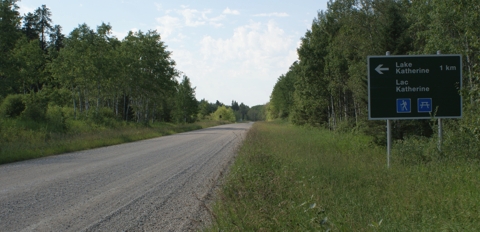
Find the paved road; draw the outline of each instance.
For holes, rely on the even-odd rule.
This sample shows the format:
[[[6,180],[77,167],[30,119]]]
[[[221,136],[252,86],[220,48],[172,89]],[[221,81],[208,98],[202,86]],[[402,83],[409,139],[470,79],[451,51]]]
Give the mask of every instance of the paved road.
[[[199,212],[206,211],[203,201],[214,185],[220,174],[232,159],[235,147],[244,137],[251,123],[226,125],[185,133],[137,142],[72,153],[0,166],[0,231],[183,231],[192,229],[205,217]]]

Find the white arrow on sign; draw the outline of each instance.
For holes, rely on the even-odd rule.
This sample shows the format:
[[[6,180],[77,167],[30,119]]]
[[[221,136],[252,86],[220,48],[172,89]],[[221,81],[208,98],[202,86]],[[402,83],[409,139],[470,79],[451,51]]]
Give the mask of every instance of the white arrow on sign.
[[[382,70],[383,71],[389,71],[389,68],[388,67],[382,68],[383,64],[378,65],[375,69],[379,74],[383,74]]]

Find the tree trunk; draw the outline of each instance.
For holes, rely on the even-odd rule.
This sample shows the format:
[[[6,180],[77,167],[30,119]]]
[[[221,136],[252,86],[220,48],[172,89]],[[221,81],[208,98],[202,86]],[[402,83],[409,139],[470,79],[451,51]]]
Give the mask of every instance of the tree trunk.
[[[354,109],[354,113],[356,125],[358,125],[358,115],[357,108],[357,104],[355,100],[355,98],[353,98]]]
[[[124,114],[123,117],[124,115],[124,120],[127,121],[128,121],[128,117],[127,106],[126,95],[124,92],[124,111],[123,109]]]
[[[144,122],[148,122],[149,120],[149,103],[148,98],[145,102],[145,115]]]
[[[345,117],[344,115],[345,120],[348,120],[348,108],[347,97],[347,93],[345,87],[343,92],[344,100],[344,113]]]
[[[155,119],[155,114],[156,104],[155,102],[153,107],[152,114],[152,118],[151,116],[152,120],[152,124],[153,124]]]
[[[74,119],[76,120],[77,119],[76,112],[76,104],[75,95],[75,91],[73,91],[72,96],[74,111]]]
[[[97,84],[97,101],[96,108],[96,112],[99,112],[100,98],[100,84]]]
[[[335,106],[334,105],[333,96],[331,93],[331,101],[332,115],[333,123],[332,121],[333,125],[332,126],[333,130],[335,130],[336,124]]]
[[[82,103],[81,95],[81,91],[82,90],[78,89],[78,93],[79,103],[79,113],[81,114],[83,112]]]
[[[327,106],[328,118],[328,126],[329,130],[332,130],[332,126],[331,123],[332,125],[331,120],[332,122],[331,115],[332,115],[331,111],[331,107],[329,106]]]
[[[115,115],[118,119],[118,96],[116,93],[115,98],[115,104],[114,102],[115,106],[114,105],[115,108]]]
[[[88,90],[85,90],[85,94],[84,98],[85,102],[85,108],[86,116],[88,116],[89,106],[88,94]]]

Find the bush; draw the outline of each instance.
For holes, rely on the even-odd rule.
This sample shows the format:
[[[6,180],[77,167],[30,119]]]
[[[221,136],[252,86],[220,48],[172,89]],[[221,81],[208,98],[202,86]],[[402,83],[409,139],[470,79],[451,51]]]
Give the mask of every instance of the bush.
[[[89,121],[97,125],[100,125],[110,127],[115,127],[115,126],[116,119],[115,114],[112,109],[105,107],[103,107],[98,109],[98,111],[94,111],[89,115],[88,120]]]
[[[442,151],[444,155],[451,159],[480,159],[480,143],[478,127],[480,123],[475,124],[475,122],[471,119],[472,115],[467,115],[470,113],[466,113],[463,120],[458,120],[453,119],[449,120],[444,120],[443,129],[443,138]]]
[[[212,119],[219,121],[224,121],[235,122],[235,115],[232,109],[224,106],[221,106],[211,115]]]
[[[48,104],[48,100],[43,96],[39,94],[32,93],[30,96],[26,97],[24,102],[25,104],[25,109],[22,113],[21,116],[25,119],[30,119],[36,121],[45,121],[46,117],[47,108]]]
[[[23,99],[23,95],[17,94],[15,95],[9,95],[5,98],[0,106],[0,115],[3,117],[7,117],[14,118],[19,116],[24,111],[26,107],[24,102]]]
[[[412,136],[402,140],[398,140],[393,144],[392,155],[391,159],[396,163],[399,163],[404,165],[408,165],[425,164],[430,162],[439,160],[441,158],[441,154],[438,152],[437,147],[436,138],[428,138],[420,136]]]
[[[109,108],[104,107],[99,109],[99,115],[100,113],[101,117],[106,118],[114,119],[116,118],[115,115],[114,111],[110,108]]]
[[[46,117],[48,121],[49,128],[51,131],[58,132],[63,132],[67,129],[66,125],[65,116],[61,107],[54,105],[49,105],[46,113]]]
[[[72,104],[72,92],[69,90],[64,88],[58,89],[54,88],[56,89],[48,89],[48,93],[49,103],[52,104],[60,106],[71,106]],[[44,88],[42,91],[46,91]]]

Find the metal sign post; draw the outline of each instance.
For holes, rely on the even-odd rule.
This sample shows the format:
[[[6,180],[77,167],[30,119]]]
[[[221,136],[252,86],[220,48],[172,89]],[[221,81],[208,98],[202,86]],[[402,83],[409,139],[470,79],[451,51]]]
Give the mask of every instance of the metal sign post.
[[[389,119],[387,119],[387,168],[390,168],[390,160],[392,144],[392,139],[391,124],[391,120]],[[386,54],[386,56],[390,56],[391,55],[390,51],[387,51]],[[387,68],[383,68],[383,70],[380,70],[380,72],[385,71],[389,71],[385,69]]]
[[[442,120],[442,118],[438,118],[438,151],[441,152],[442,143],[443,137]],[[439,51],[441,50],[437,51],[437,55],[441,55],[441,51]]]

